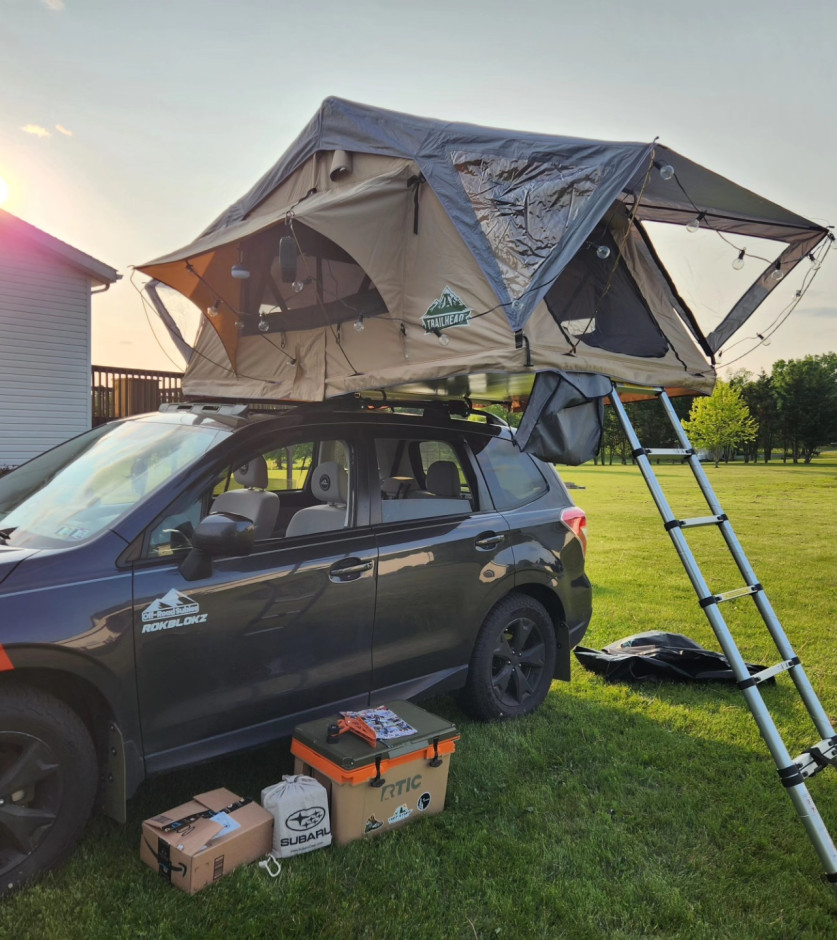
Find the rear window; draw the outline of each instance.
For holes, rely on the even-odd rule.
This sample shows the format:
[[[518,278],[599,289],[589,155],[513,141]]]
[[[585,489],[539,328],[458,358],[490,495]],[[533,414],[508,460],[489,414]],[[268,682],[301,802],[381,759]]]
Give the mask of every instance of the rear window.
[[[532,501],[547,492],[548,486],[541,472],[533,460],[527,455],[523,453],[508,439],[495,438],[478,454],[478,459],[487,480],[496,508],[500,510],[513,508]]]

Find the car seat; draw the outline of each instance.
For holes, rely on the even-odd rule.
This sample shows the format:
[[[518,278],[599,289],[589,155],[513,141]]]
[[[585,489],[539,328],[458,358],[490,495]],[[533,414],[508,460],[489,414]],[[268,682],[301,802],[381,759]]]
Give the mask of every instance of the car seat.
[[[280,501],[276,493],[266,491],[268,480],[267,464],[263,456],[259,455],[235,470],[233,476],[242,489],[229,490],[216,497],[211,508],[212,513],[225,512],[233,513],[252,520],[254,524],[256,540],[268,538],[273,534],[279,510]]]
[[[322,504],[302,508],[296,512],[289,522],[286,532],[286,537],[318,533],[342,528],[346,525],[347,509],[348,476],[345,470],[334,461],[320,463],[314,470],[311,479],[311,492]]]
[[[425,498],[430,497],[461,498],[461,483],[457,466],[453,461],[443,460],[438,460],[429,465],[426,475],[426,489],[419,494]]]

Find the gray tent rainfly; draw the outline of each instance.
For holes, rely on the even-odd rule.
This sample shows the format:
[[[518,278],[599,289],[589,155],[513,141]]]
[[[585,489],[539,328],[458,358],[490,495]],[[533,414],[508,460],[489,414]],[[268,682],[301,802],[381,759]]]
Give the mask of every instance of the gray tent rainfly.
[[[329,98],[280,161],[190,245],[141,266],[140,270],[192,299],[204,315],[183,383],[187,394],[257,399],[318,400],[357,391],[387,387],[500,399],[530,388],[535,373],[551,370],[598,373],[623,382],[710,392],[715,379],[713,355],[777,284],[770,271],[787,272],[828,245],[829,231],[744,189],[656,143],[614,143],[508,131],[420,118]],[[733,258],[735,236],[769,239],[783,248],[709,335],[705,337],[661,262],[646,223],[695,224],[730,238]]]

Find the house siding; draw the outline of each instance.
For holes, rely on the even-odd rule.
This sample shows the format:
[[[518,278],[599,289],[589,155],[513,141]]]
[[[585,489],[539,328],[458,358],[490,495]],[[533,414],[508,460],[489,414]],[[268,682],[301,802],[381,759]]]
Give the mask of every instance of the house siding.
[[[90,370],[91,352],[90,277],[33,245],[0,238],[0,466],[16,466],[91,426]]]

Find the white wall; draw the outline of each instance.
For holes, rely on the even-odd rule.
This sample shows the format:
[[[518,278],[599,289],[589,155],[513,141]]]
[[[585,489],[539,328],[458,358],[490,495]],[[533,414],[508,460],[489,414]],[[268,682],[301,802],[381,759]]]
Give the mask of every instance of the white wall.
[[[91,421],[91,353],[90,278],[35,246],[0,237],[0,466],[14,466],[89,428]]]

